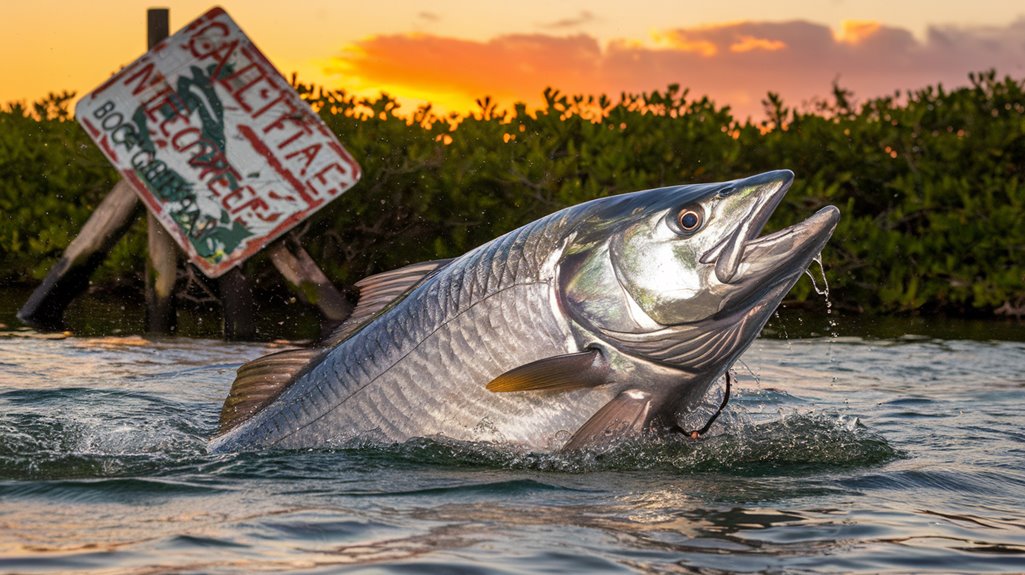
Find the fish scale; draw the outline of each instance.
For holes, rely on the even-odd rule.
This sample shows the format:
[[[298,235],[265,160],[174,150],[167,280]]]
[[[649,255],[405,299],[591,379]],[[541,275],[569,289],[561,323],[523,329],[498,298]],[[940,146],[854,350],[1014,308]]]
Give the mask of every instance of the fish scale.
[[[233,435],[234,442],[284,447],[299,447],[312,443],[343,443],[364,437],[392,441],[420,435],[450,434],[461,427],[464,435],[478,429],[476,440],[512,439],[545,445],[561,432],[570,432],[587,418],[581,407],[592,406],[591,412],[609,399],[609,393],[567,394],[566,401],[552,402],[550,397],[495,395],[480,386],[468,388],[467,381],[487,381],[514,367],[556,353],[565,353],[570,334],[550,310],[548,279],[532,252],[551,253],[560,234],[549,229],[564,227],[567,217],[536,221],[460,258],[442,271],[434,281],[409,295],[405,300],[330,352],[328,356],[302,376],[273,404],[254,416]],[[580,416],[565,417],[568,405]]]

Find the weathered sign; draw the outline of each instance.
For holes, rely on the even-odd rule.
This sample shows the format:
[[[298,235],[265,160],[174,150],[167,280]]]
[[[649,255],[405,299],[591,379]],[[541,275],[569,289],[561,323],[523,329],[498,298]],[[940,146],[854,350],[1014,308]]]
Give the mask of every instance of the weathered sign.
[[[214,8],[145,54],[81,100],[76,107],[76,118],[194,263],[209,277],[217,277],[253,254],[355,184],[361,174],[359,166],[316,115],[222,9]]]

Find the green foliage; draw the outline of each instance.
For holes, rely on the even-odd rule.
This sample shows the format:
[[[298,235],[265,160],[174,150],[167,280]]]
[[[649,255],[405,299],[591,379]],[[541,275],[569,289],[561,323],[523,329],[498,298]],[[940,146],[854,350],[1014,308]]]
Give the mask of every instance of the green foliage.
[[[31,283],[44,277],[93,210],[116,181],[117,174],[71,116],[68,106],[75,94],[66,93],[52,94],[29,109],[19,104],[8,104],[0,110],[0,281],[7,283]],[[141,275],[143,241],[132,233],[101,269],[96,280],[104,282]]]
[[[832,97],[801,110],[788,106],[776,93],[766,95],[764,122],[737,121],[728,109],[673,86],[646,94],[622,94],[618,97],[568,95],[549,88],[542,109],[530,112],[522,104],[505,111],[489,98],[479,99],[477,111],[465,117],[435,115],[429,106],[401,115],[396,101],[385,94],[371,100],[301,84],[298,89],[364,168],[361,182],[301,228],[309,251],[335,281],[349,284],[369,273],[425,259],[451,257],[558,208],[605,195],[679,183],[726,180],[787,166],[797,172],[797,181],[769,227],[791,224],[829,203],[839,206],[844,216],[824,256],[833,301],[840,308],[882,312],[923,310],[953,313],[984,313],[1025,307],[1025,175],[1025,91],[1021,82],[991,72],[971,76],[971,86],[949,91],[939,86],[855,104],[852,93],[834,85]],[[0,112],[0,280],[33,283],[47,270],[117,176],[67,113],[68,94],[53,96],[28,110],[12,104]],[[141,279],[143,236],[138,226],[105,263],[99,281]],[[801,282],[790,297],[799,301],[813,296],[811,283]]]

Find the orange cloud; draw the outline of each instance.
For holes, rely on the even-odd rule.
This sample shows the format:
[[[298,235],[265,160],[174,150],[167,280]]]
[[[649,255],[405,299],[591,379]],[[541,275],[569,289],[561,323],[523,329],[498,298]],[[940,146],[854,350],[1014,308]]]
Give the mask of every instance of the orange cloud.
[[[588,35],[561,36],[534,34],[500,36],[484,42],[428,35],[397,35],[369,37],[347,50],[338,61],[343,87],[372,91],[385,87],[394,95],[413,95],[457,111],[466,111],[475,99],[488,95],[509,106],[516,101],[537,105],[545,87],[554,87],[566,93],[610,94],[661,89],[673,82],[689,88],[694,97],[708,95],[719,104],[730,105],[738,116],[761,116],[761,101],[769,90],[779,93],[793,106],[828,93],[833,80],[865,98],[940,82],[947,86],[966,84],[968,72],[996,67],[1001,72],[1025,76],[1025,56],[1020,43],[1025,34],[1025,17],[1002,28],[931,27],[924,40],[918,40],[907,30],[874,23],[846,23],[838,34],[826,26],[803,21],[777,22],[744,22],[660,31],[654,44],[623,38],[603,45]]]
[[[730,47],[730,52],[741,53],[759,50],[772,52],[786,48],[786,42],[764,38],[759,38],[752,36],[742,36],[739,40],[733,43]]]
[[[700,55],[704,57],[711,57],[716,55],[719,51],[718,47],[714,42],[704,39],[697,39],[689,37],[684,33],[680,31],[671,31],[663,33],[657,33],[653,34],[656,44],[667,49],[672,50]]]
[[[880,30],[881,26],[878,22],[870,21],[848,20],[842,22],[840,30],[835,33],[834,37],[838,43],[855,45],[874,35]]]

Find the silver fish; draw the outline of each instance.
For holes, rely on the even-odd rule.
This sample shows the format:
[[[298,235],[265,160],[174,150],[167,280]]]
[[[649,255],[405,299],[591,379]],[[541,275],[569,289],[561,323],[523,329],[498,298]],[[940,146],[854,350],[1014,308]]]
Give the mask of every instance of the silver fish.
[[[361,298],[353,313],[326,346],[271,354],[242,366],[222,411],[221,428],[210,444],[212,450],[337,446],[366,441],[401,442],[414,437],[444,437],[460,440],[497,442],[540,451],[584,448],[624,436],[678,430],[681,417],[694,410],[708,390],[751,343],[785,295],[829,239],[839,219],[839,209],[828,205],[805,221],[763,237],[757,236],[793,181],[793,172],[781,170],[723,183],[674,186],[603,198],[566,208],[489,242],[451,261],[421,263],[360,281]]]

